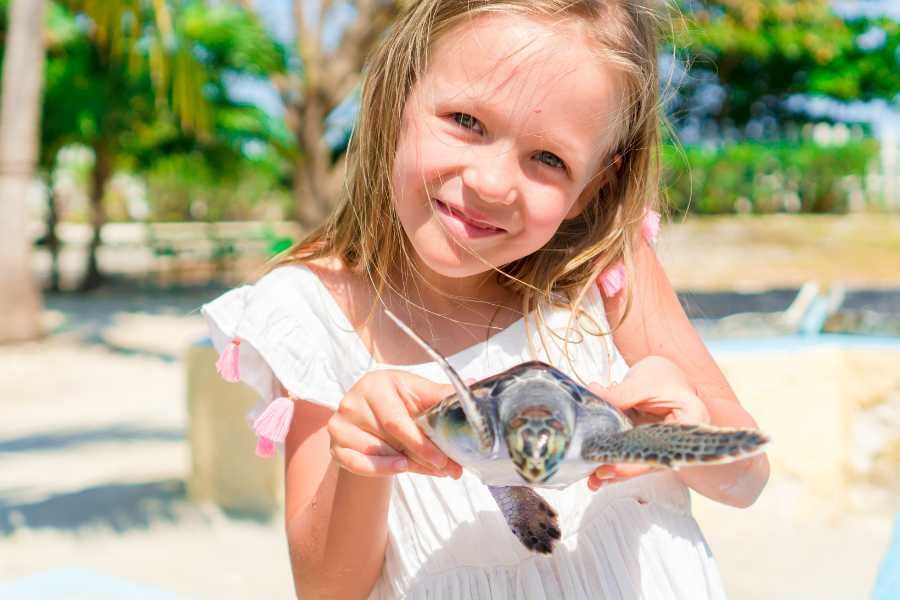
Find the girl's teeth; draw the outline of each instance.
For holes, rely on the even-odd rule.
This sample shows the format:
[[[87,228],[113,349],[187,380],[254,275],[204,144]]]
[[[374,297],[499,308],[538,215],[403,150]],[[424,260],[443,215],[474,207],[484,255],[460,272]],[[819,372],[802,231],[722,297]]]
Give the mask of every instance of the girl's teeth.
[[[456,209],[445,203],[439,200],[435,201],[439,203],[450,213],[460,219],[476,227],[487,230],[494,231],[502,231],[502,229],[496,227],[482,222],[471,219]]]

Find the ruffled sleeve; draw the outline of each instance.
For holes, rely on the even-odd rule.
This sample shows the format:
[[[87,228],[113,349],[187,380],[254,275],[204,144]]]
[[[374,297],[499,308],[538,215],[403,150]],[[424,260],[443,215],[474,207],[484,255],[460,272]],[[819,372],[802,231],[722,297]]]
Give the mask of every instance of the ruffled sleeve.
[[[365,354],[360,352],[361,343],[345,319],[341,319],[336,306],[314,273],[302,266],[288,266],[274,270],[254,284],[234,289],[203,306],[201,311],[208,324],[212,343],[218,352],[237,351],[236,378],[253,388],[261,397],[261,403],[249,416],[254,419],[275,399],[278,381],[294,397],[335,410],[348,389],[366,369]]]

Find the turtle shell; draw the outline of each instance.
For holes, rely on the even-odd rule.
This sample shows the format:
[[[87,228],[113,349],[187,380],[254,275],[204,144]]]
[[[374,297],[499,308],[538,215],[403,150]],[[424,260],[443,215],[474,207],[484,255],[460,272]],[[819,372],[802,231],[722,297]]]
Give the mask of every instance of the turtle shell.
[[[620,432],[632,428],[626,415],[555,368],[537,360],[520,364],[469,386],[479,411],[490,426],[490,450],[483,452],[477,436],[467,420],[456,394],[450,396],[419,418],[419,423],[435,444],[451,458],[474,473],[486,484],[496,486],[527,485],[533,487],[561,488],[586,477],[598,464],[581,459],[581,448],[585,435]],[[545,481],[537,483],[524,480],[513,464],[504,433],[516,408],[523,407],[530,411],[546,411],[565,424],[566,451],[556,471]]]

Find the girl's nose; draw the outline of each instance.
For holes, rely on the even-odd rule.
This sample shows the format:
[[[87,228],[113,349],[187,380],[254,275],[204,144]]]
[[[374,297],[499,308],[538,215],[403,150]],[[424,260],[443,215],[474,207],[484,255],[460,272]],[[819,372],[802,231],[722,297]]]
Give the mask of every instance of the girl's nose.
[[[517,197],[515,168],[508,164],[509,160],[502,156],[489,161],[477,160],[472,164],[463,169],[462,174],[463,184],[471,189],[485,202],[509,205],[514,203]]]

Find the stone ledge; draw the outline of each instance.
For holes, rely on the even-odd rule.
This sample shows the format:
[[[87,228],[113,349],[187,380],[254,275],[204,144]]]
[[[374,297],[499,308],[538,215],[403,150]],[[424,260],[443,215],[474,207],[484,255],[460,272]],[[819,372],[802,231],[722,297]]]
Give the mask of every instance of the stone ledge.
[[[773,440],[768,452],[772,470],[771,493],[779,495],[779,510],[824,516],[850,511],[892,514],[900,503],[900,344],[899,340],[895,347],[843,347],[831,344],[761,352],[728,351],[715,353],[716,359],[742,403]]]
[[[217,353],[209,344],[192,346],[185,355],[189,423],[188,435],[191,451],[191,469],[188,485],[188,495],[193,501],[214,503],[230,513],[267,517],[275,513],[283,503],[283,461],[279,455],[269,460],[258,458],[255,454],[256,439],[246,420],[246,415],[257,403],[256,393],[246,385],[228,383],[221,379],[215,368]]]

